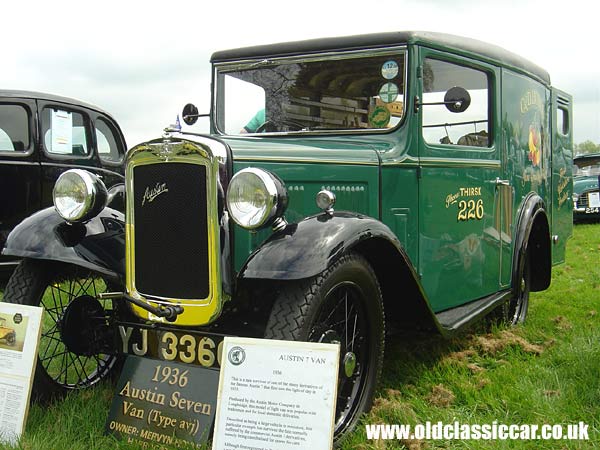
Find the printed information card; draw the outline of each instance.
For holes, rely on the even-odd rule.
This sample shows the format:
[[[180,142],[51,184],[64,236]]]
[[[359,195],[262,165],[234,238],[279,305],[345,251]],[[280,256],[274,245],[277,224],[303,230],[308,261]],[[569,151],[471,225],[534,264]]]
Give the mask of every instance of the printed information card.
[[[228,450],[244,448],[260,450],[297,450],[332,449],[333,436],[339,360],[339,344],[310,343],[231,337],[226,337],[224,343],[215,428],[213,438],[213,450]]]
[[[15,445],[23,431],[25,425],[28,409],[31,389],[36,362],[41,325],[42,308],[38,307],[0,302],[0,442]]]

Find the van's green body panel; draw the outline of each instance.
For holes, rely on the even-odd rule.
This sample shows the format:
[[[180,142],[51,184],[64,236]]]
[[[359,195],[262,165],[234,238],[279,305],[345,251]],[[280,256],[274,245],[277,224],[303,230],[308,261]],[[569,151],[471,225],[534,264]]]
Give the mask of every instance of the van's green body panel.
[[[281,136],[223,137],[233,150],[234,172],[246,167],[260,167],[275,173],[287,184],[290,198],[286,219],[292,224],[318,212],[314,199],[318,191],[324,188],[335,192],[337,199],[335,209],[356,212],[380,220],[391,229],[403,247],[432,310],[438,312],[511,288],[518,222],[523,200],[529,193],[537,193],[543,200],[553,240],[552,263],[564,261],[565,245],[571,234],[571,178],[572,138],[570,131],[566,137],[555,130],[557,101],[570,110],[572,101],[566,93],[557,94],[553,97],[547,74],[541,70],[480,54],[472,48],[463,52],[456,46],[424,36],[412,36],[408,41],[407,102],[402,123],[391,131],[329,136],[292,134]],[[415,108],[412,104],[414,97],[423,97],[422,65],[427,57],[478,69],[487,75],[490,88],[489,147],[475,147],[426,143],[421,132],[423,106]],[[249,255],[258,249],[272,232],[268,230],[251,233],[235,227],[235,271],[241,270]],[[459,205],[467,205],[477,220],[459,220]],[[216,54],[213,58],[217,63],[227,55]]]

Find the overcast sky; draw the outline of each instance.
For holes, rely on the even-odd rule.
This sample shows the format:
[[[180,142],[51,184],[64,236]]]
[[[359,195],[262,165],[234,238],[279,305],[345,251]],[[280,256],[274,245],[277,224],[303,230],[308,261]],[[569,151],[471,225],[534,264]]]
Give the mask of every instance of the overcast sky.
[[[151,1],[105,0],[101,2],[90,2],[59,0],[3,2],[0,19],[1,64],[0,69],[0,88],[42,91],[76,98],[95,104],[112,113],[121,124],[129,147],[144,140],[160,136],[163,128],[174,121],[185,103],[194,102],[204,113],[209,111],[210,85],[210,56],[214,51],[244,46],[310,38],[405,30],[427,30],[462,35],[493,43],[528,58],[549,72],[554,86],[574,95],[574,136],[576,144],[589,139],[600,144],[600,61],[597,7],[597,0],[544,1],[526,0],[473,1],[469,0],[393,0],[361,1],[349,0],[248,1],[208,0],[157,2]]]

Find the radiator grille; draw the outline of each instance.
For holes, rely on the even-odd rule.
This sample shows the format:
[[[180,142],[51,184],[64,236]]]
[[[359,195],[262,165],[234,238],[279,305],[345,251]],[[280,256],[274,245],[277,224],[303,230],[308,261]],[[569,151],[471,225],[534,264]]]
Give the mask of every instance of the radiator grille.
[[[135,283],[137,291],[143,295],[179,299],[203,299],[209,296],[209,265],[207,211],[207,180],[206,167],[202,165],[181,163],[166,163],[136,166],[133,171],[134,197],[134,259]]]

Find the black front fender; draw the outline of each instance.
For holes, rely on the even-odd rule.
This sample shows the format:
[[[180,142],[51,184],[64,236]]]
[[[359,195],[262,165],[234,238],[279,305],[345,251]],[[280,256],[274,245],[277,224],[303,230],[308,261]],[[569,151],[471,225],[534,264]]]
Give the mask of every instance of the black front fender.
[[[26,219],[14,228],[7,238],[2,254],[26,258],[50,260],[73,264],[94,270],[114,278],[123,279],[125,271],[125,226],[124,215],[120,212],[107,207],[97,216],[83,224],[68,224],[58,214],[52,206],[36,213]]]
[[[369,217],[346,212],[336,212],[331,215],[325,213],[310,217],[296,224],[290,224],[283,230],[274,234],[251,255],[240,272],[240,278],[254,278],[288,280],[308,278],[314,276],[323,271],[341,256],[360,244],[374,238],[386,240],[396,248],[399,254],[404,254],[400,242],[389,228],[379,221]]]

